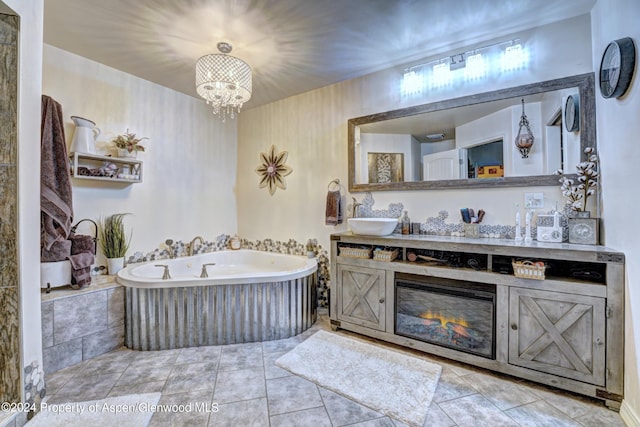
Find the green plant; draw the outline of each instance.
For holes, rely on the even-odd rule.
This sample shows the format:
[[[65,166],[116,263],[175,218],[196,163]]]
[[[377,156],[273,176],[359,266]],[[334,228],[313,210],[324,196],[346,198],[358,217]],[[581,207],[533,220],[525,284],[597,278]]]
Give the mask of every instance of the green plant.
[[[137,138],[135,134],[129,132],[129,129],[127,129],[125,134],[119,135],[115,138],[112,141],[117,148],[121,149],[125,149],[129,152],[138,151],[145,151],[145,147],[139,144],[142,140],[147,139],[147,137]]]
[[[98,239],[104,255],[108,258],[117,258],[124,257],[129,247],[132,235],[132,231],[127,238],[124,225],[124,217],[128,213],[119,213],[98,219]]]

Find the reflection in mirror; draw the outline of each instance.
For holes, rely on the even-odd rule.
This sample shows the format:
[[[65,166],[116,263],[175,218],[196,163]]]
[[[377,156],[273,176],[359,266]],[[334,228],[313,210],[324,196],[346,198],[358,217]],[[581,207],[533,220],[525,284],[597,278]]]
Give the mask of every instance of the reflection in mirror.
[[[577,76],[428,104],[349,120],[349,176],[350,191],[392,190],[415,189],[542,185],[558,185],[554,172],[559,169],[570,171],[582,160],[584,146],[595,146],[593,74]],[[523,99],[526,117],[535,140],[529,154],[525,159],[514,143],[519,130],[523,111]],[[579,131],[569,132],[564,124],[564,107],[569,94],[581,100],[579,111],[581,126]]]

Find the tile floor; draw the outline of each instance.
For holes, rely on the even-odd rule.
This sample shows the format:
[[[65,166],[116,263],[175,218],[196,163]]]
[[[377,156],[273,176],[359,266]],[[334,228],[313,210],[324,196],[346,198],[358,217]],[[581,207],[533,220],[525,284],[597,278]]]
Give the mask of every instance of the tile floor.
[[[405,425],[281,369],[273,364],[275,360],[319,329],[329,329],[328,317],[324,313],[311,329],[296,337],[280,341],[182,349],[153,352],[137,352],[123,348],[59,371],[47,378],[48,404],[100,399],[111,396],[150,392],[162,392],[159,404],[217,403],[218,412],[155,413],[149,426],[296,426],[349,426],[376,427]],[[424,425],[430,427],[479,426],[587,426],[625,427],[617,412],[607,409],[599,402],[438,358],[425,357],[443,366],[442,375]]]

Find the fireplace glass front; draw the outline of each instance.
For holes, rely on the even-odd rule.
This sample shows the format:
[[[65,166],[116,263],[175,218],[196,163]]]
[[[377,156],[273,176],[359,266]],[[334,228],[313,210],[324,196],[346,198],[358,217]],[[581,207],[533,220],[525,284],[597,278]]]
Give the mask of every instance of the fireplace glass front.
[[[493,359],[495,358],[495,301],[496,295],[495,286],[473,282],[397,273],[395,281],[396,313],[395,334]]]

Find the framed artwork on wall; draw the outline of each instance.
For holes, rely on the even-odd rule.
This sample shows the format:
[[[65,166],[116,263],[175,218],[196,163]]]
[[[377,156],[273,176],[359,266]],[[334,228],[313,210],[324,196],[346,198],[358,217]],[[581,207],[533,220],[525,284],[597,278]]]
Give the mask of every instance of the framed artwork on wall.
[[[404,182],[404,153],[384,153],[368,152],[368,171],[369,183],[381,183]]]

